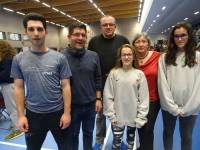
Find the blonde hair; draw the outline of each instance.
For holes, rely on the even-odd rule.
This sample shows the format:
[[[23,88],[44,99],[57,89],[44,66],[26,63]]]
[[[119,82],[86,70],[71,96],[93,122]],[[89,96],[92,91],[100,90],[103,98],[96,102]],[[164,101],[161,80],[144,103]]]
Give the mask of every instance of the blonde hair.
[[[1,40],[0,40],[0,62],[7,58],[11,59],[16,55],[16,51],[7,41]]]

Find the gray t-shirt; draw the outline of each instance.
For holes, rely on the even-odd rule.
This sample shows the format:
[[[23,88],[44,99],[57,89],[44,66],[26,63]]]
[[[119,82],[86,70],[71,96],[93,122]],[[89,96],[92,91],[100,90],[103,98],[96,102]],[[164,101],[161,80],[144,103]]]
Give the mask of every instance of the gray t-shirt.
[[[11,72],[11,76],[15,79],[23,79],[26,87],[26,108],[34,112],[39,113],[48,113],[57,111],[63,109],[63,101],[61,85],[61,80],[71,78],[71,71],[69,67],[68,62],[65,56],[58,52],[48,49],[48,52],[34,52],[30,50],[26,51],[15,56],[13,60]]]

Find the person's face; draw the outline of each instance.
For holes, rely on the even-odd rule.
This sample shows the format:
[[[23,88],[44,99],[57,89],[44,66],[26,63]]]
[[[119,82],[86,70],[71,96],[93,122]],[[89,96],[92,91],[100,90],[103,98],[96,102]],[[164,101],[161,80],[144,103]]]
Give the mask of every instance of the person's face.
[[[41,21],[40,21],[31,20],[27,22],[27,27],[25,33],[29,36],[29,40],[30,39],[33,46],[39,47],[44,46],[45,40],[45,38],[47,34],[47,29],[46,31]]]
[[[121,52],[121,56],[122,66],[124,67],[128,67],[132,66],[132,64],[134,57],[132,51],[129,47],[126,47],[122,49]]]
[[[74,48],[80,49],[84,47],[86,42],[87,37],[86,32],[84,29],[79,28],[76,28],[72,31],[74,32],[70,35],[68,35],[69,41],[71,47]]]
[[[108,38],[112,38],[114,34],[116,27],[115,23],[114,18],[110,17],[104,17],[106,18],[102,18],[101,21],[101,31],[104,36],[104,37]]]
[[[174,38],[175,44],[176,44],[178,48],[184,48],[186,45],[188,41],[188,33],[186,29],[182,27],[180,28],[175,29],[174,34]]]
[[[149,47],[149,45],[148,41],[145,37],[141,36],[134,42],[134,45],[136,49],[136,51],[140,53],[144,53],[144,52],[148,51]]]

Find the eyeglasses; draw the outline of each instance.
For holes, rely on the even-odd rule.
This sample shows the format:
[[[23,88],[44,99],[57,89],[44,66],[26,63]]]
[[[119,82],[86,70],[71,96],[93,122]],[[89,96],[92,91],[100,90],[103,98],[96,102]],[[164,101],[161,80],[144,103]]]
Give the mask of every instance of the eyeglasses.
[[[101,24],[102,27],[108,27],[106,26],[112,27],[116,25],[112,23],[104,23],[106,24]]]
[[[132,57],[134,55],[132,53],[129,53],[125,54],[121,54],[121,57]]]
[[[82,36],[84,39],[86,36],[86,34],[82,33],[72,33],[74,34],[70,34],[76,37],[78,37]]]
[[[34,32],[36,30],[39,32],[43,32],[45,29],[41,27],[33,28],[35,27],[29,27],[28,26],[27,31],[32,32]]]
[[[189,36],[186,34],[175,34],[174,37],[174,39],[178,40],[179,39],[185,39]]]

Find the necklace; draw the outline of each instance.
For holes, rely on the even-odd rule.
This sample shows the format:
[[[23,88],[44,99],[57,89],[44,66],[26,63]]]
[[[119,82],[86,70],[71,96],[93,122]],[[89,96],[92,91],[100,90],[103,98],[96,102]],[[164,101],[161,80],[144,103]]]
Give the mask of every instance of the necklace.
[[[148,56],[149,52],[148,50],[145,55],[141,57],[138,57],[138,59],[142,60],[146,58]]]

